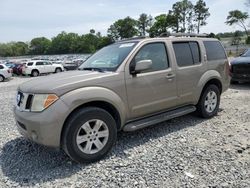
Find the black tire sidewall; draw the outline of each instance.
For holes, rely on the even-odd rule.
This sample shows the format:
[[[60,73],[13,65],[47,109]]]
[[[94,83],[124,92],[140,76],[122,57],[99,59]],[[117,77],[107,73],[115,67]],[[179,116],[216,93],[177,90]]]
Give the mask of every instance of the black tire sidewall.
[[[216,115],[217,115],[219,109],[220,103],[220,92],[217,86],[215,85],[209,85],[209,87],[208,85],[204,91],[203,90],[202,96],[197,107],[198,107],[198,111],[201,116],[205,118],[210,118]],[[210,91],[214,91],[216,93],[217,97],[217,103],[216,107],[214,111],[210,113],[206,111],[205,106],[205,100],[207,95]]]
[[[74,161],[82,163],[87,162],[94,162],[99,160],[105,156],[111,149],[115,142],[117,137],[117,129],[115,121],[111,115],[106,111],[102,109],[93,107],[91,107],[80,110],[74,115],[72,117],[66,126],[67,126],[64,136],[64,149],[65,151]],[[94,154],[86,154],[81,151],[78,147],[76,142],[76,138],[79,128],[86,122],[92,119],[99,119],[105,122],[108,127],[109,131],[109,136],[108,140],[106,144],[102,150]]]
[[[4,76],[0,75],[0,76],[2,79],[2,81],[0,79],[0,82],[5,82],[3,81],[5,80]]]

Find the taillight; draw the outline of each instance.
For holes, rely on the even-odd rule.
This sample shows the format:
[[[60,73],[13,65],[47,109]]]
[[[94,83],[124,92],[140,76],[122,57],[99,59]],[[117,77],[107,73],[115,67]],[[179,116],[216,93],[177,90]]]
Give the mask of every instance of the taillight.
[[[7,72],[10,73],[11,73],[10,69],[8,69]]]

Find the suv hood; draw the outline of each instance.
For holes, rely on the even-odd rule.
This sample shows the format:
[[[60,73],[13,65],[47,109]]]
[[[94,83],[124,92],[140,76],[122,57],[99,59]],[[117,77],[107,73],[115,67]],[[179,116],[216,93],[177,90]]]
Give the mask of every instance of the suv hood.
[[[94,71],[68,71],[70,72],[65,72],[51,75],[32,79],[32,80],[24,83],[19,86],[18,90],[19,90],[25,93],[54,93],[60,96],[72,90],[88,86],[95,86],[101,83],[106,81],[108,77],[112,76],[117,75],[117,73],[111,72],[102,72],[102,73]]]
[[[238,57],[234,59],[231,61],[231,64],[246,64],[250,63],[250,57]]]

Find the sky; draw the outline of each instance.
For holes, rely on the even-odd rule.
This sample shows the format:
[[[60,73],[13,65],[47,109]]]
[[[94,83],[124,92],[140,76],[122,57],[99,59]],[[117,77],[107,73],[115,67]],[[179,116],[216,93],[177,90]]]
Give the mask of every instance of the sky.
[[[155,16],[169,11],[176,0],[104,0],[93,0],[89,1],[83,0],[0,0],[0,42],[21,41],[27,42],[36,37],[43,37],[52,38],[62,31],[73,32],[80,34],[88,33],[92,28],[100,32],[105,35],[109,26],[117,20],[128,16],[137,19],[141,13],[146,13]],[[208,25],[201,28],[201,33],[216,33],[229,31],[233,31],[240,28],[225,25],[225,21],[229,11],[236,9],[247,11],[246,7],[244,5],[244,0],[205,0],[210,11],[211,15],[207,21]],[[191,0],[195,4],[196,0]]]

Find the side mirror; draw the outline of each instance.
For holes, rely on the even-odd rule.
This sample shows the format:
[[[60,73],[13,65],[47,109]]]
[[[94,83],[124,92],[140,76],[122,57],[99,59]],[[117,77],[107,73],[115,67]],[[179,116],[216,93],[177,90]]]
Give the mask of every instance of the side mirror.
[[[137,62],[135,66],[134,70],[130,71],[132,72],[130,73],[134,75],[146,70],[150,69],[152,66],[152,60],[142,60],[138,62]]]

